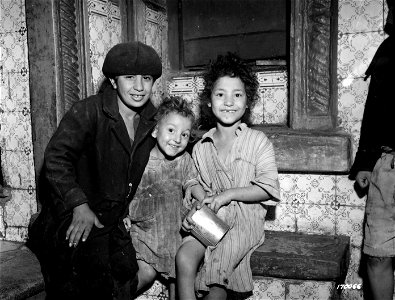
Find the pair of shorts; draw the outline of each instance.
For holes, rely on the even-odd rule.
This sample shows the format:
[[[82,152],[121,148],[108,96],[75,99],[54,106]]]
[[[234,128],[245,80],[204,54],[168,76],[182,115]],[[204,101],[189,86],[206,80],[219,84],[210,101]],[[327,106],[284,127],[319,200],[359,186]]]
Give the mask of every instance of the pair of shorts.
[[[395,256],[395,168],[390,167],[394,158],[394,154],[384,153],[377,161],[371,176],[366,206],[366,219],[363,252],[368,255],[378,257],[391,257]]]

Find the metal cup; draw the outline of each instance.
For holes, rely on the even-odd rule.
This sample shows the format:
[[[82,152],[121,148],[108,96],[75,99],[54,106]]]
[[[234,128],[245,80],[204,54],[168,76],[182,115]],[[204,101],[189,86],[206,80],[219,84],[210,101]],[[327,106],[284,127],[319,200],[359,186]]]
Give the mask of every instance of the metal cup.
[[[229,229],[229,226],[223,221],[206,205],[202,205],[202,207],[194,213],[191,217],[195,224],[191,232],[196,238],[206,246],[216,246],[226,233]]]

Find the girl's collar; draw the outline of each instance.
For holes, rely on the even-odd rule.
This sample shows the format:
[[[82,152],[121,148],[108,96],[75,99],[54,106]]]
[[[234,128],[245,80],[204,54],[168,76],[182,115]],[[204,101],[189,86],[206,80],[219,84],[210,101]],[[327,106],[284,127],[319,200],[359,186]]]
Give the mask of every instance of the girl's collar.
[[[206,139],[207,138],[213,140],[213,136],[217,129],[215,127],[213,128],[212,128],[202,136],[202,140]],[[236,136],[239,136],[240,133],[244,131],[247,126],[245,123],[240,123],[237,128],[235,132]]]

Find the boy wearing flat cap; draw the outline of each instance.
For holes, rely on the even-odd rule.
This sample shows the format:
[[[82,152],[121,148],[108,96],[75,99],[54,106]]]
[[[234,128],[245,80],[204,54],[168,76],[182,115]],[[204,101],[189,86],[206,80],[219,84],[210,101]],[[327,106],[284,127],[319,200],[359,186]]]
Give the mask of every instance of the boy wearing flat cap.
[[[64,116],[46,149],[40,191],[44,192],[40,197],[42,209],[29,231],[28,245],[36,254],[41,263],[46,286],[47,299],[112,299],[125,297],[130,297],[136,285],[134,278],[138,269],[134,249],[129,236],[120,221],[137,189],[151,150],[155,143],[150,133],[155,124],[154,117],[156,110],[150,100],[153,83],[162,73],[161,61],[154,49],[140,42],[120,43],[109,50],[104,62],[102,70],[111,84],[97,94],[74,104]]]

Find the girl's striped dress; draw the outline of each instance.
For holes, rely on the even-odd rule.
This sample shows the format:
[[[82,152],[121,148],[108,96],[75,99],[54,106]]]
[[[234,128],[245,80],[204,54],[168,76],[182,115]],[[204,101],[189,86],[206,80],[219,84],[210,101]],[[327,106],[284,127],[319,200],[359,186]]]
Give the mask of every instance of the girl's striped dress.
[[[231,188],[258,185],[272,196],[270,200],[259,203],[249,204],[237,201],[233,201],[219,210],[218,215],[231,226],[230,230],[219,244],[215,247],[207,247],[204,262],[198,273],[195,284],[197,292],[208,291],[210,285],[216,284],[236,292],[249,292],[253,290],[253,284],[250,266],[250,257],[253,251],[264,242],[264,225],[266,213],[265,205],[276,205],[279,201],[280,197],[278,175],[273,148],[271,143],[264,133],[249,128],[242,122],[236,132],[237,136],[230,153],[224,162],[219,159],[213,139],[213,135],[216,129],[214,128],[207,132],[194,148],[193,153],[193,158],[199,174],[199,180],[206,190],[215,193]]]

